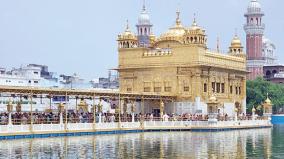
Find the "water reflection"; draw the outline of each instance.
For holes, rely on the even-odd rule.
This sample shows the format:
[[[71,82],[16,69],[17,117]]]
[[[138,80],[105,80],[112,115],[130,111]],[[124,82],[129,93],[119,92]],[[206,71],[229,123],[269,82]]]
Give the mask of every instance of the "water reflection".
[[[130,134],[114,135],[88,136],[39,139],[30,139],[18,140],[0,141],[0,158],[252,158],[250,157],[259,158],[283,157],[284,153],[284,142],[281,135],[284,133],[284,126],[277,126],[272,129],[264,129],[246,130],[208,133],[206,132],[158,132]]]

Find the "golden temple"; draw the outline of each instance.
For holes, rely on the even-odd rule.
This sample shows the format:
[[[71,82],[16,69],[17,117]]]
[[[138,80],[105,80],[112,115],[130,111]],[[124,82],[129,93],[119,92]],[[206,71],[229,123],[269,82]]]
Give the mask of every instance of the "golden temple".
[[[198,113],[207,114],[207,104],[213,93],[216,97],[221,102],[222,106],[218,111],[229,115],[233,115],[237,107],[239,113],[246,113],[246,55],[243,51],[242,43],[236,34],[229,47],[228,53],[224,54],[217,51],[210,51],[207,46],[207,37],[204,29],[197,24],[196,18],[194,18],[192,25],[188,27],[184,26],[180,19],[180,11],[177,11],[176,21],[174,26],[160,36],[155,36],[152,31],[152,25],[148,14],[144,5],[137,26],[138,35],[132,33],[127,21],[126,31],[118,36],[119,65],[117,69],[119,73],[120,92],[125,93],[153,93],[178,97],[174,102],[165,103],[165,110],[159,110],[159,103],[148,103],[145,107],[145,111],[150,113],[156,111],[168,113]]]

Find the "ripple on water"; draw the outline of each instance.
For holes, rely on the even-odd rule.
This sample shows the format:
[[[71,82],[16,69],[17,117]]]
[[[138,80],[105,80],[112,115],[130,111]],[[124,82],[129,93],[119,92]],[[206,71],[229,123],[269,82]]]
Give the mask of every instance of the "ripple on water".
[[[0,158],[19,158],[23,159],[30,158],[51,158],[49,159],[58,158],[109,158],[107,159],[116,158],[175,158],[179,159],[186,158],[283,158],[284,154],[284,140],[283,136],[284,132],[284,125],[278,125],[273,128],[230,131],[220,132],[153,132],[130,134],[109,135],[91,136],[69,137],[56,138],[34,139],[11,140],[7,141],[0,141]]]

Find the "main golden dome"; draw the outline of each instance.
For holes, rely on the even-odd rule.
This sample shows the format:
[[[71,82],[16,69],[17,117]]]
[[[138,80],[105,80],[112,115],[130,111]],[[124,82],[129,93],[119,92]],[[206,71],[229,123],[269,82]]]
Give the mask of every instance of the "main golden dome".
[[[160,40],[179,40],[179,38],[182,38],[185,33],[185,29],[181,23],[180,17],[178,16],[180,16],[180,12],[178,10],[176,13],[177,15],[176,22],[175,26],[171,28],[166,32],[161,35],[159,39]]]

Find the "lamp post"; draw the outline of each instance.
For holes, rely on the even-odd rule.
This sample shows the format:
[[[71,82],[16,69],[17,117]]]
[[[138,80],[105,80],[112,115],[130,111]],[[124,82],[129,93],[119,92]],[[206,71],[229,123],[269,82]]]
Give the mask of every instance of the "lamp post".
[[[238,108],[236,108],[234,109],[235,113],[235,121],[239,120],[238,119]]]
[[[11,101],[9,99],[9,101],[7,105],[7,110],[9,114],[8,117],[8,125],[12,125],[12,114],[13,106]]]
[[[162,99],[160,99],[160,116],[161,120],[163,120],[164,110],[164,103]]]
[[[131,109],[132,115],[132,122],[136,121],[135,120],[134,116],[135,114],[136,106],[135,105],[135,101],[132,101]]]
[[[256,110],[253,106],[252,111],[252,119],[254,122],[255,118],[255,112]]]
[[[102,103],[100,102],[102,102],[100,98],[98,106],[99,119],[99,123],[103,122],[102,121]]]

